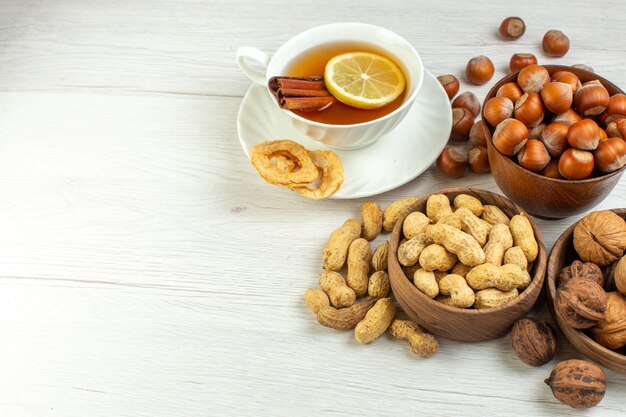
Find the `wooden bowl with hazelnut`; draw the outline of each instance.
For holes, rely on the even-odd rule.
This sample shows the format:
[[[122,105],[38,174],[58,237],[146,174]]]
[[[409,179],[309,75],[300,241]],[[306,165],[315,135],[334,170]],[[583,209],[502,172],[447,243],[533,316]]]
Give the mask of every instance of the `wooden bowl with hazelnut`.
[[[449,339],[468,342],[476,342],[492,339],[503,335],[508,332],[514,322],[527,314],[535,303],[542,289],[547,261],[547,255],[539,229],[532,219],[525,216],[527,220],[527,231],[536,241],[535,251],[536,257],[532,264],[525,264],[524,271],[528,279],[527,286],[518,293],[514,288],[516,295],[490,308],[478,307],[476,302],[472,305],[477,308],[461,308],[444,304],[442,300],[429,297],[414,284],[414,272],[408,272],[412,268],[417,269],[421,266],[426,269],[421,260],[411,268],[407,266],[399,259],[398,252],[402,237],[406,235],[405,220],[408,216],[427,212],[427,204],[429,197],[435,195],[448,197],[450,203],[460,211],[454,199],[460,195],[467,195],[479,199],[483,206],[498,211],[500,215],[509,219],[523,212],[520,208],[503,196],[484,190],[468,188],[450,188],[422,197],[405,211],[395,225],[390,239],[388,259],[388,268],[391,286],[396,299],[407,315],[413,320],[433,333]],[[459,260],[451,271],[442,275],[451,274],[463,281],[463,277],[457,277],[456,267],[460,265],[462,258],[459,251]],[[442,287],[443,278],[434,285]],[[488,219],[484,214],[480,216],[481,221]],[[467,267],[466,274],[471,273],[471,268]],[[520,256],[524,259],[524,254],[520,252]]]
[[[573,67],[554,65],[533,65],[506,76],[493,86],[485,98],[482,117],[485,132],[489,161],[494,179],[505,195],[533,216],[545,219],[563,218],[587,211],[603,200],[613,189],[626,169],[626,136],[616,128],[616,121],[626,115],[626,97],[617,86],[594,73]],[[511,86],[518,86],[515,94],[511,96]],[[498,100],[507,102],[505,108]],[[626,122],[622,128],[626,134]],[[509,117],[503,122],[500,117]],[[599,83],[588,83],[596,79]]]
[[[626,299],[614,290],[612,282],[606,282],[609,277],[604,265],[596,266],[592,263],[578,262],[578,271],[569,274],[571,278],[567,275],[560,277],[563,269],[581,258],[576,248],[584,247],[588,248],[596,244],[603,245],[601,233],[591,238],[596,242],[591,244],[578,237],[579,241],[574,243],[574,233],[576,225],[589,217],[589,215],[564,231],[555,243],[549,258],[546,275],[546,297],[551,314],[563,333],[576,349],[597,363],[622,374],[626,374],[626,346],[612,350],[595,341],[592,336],[598,332],[598,325],[591,327],[587,325],[575,326],[584,328],[574,328],[570,315],[571,311],[558,306],[557,291],[563,291],[566,282],[580,280],[579,275],[602,283],[608,296],[604,296],[607,301],[604,321],[608,320],[609,309],[613,316],[620,310],[625,316],[621,323],[626,321]],[[613,212],[626,221],[626,209],[614,209],[609,211],[594,212],[595,218],[587,219],[594,221],[598,227],[603,227],[606,231],[606,236],[612,240],[615,236],[615,228],[610,224],[612,220],[601,217],[607,212]],[[611,324],[611,343],[621,342],[614,345],[623,345],[626,341],[626,326]],[[626,227],[622,226],[622,247],[626,247]],[[586,293],[591,287],[596,288],[597,284],[587,282],[585,286]],[[619,253],[610,250],[604,254],[618,258]],[[599,262],[615,265],[616,260],[603,258],[604,262]],[[587,318],[593,316],[593,306],[585,306],[591,311]],[[587,300],[594,298],[584,295]],[[611,306],[612,301],[620,302]]]

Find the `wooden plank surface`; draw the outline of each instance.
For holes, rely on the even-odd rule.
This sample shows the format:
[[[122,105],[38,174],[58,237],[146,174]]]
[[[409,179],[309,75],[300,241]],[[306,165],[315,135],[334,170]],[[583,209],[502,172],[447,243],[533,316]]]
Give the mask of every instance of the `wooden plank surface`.
[[[505,338],[472,345],[441,340],[441,353],[429,360],[417,360],[404,345],[385,336],[371,345],[359,347],[350,332],[341,333],[319,326],[301,300],[305,288],[316,285],[321,248],[331,230],[357,212],[362,200],[313,202],[264,183],[246,160],[237,139],[236,118],[241,99],[250,83],[234,63],[235,48],[250,44],[270,53],[293,35],[312,26],[337,21],[362,21],[391,28],[413,43],[431,72],[461,74],[468,58],[482,53],[491,57],[497,66],[494,81],[505,74],[509,56],[515,52],[534,52],[543,63],[587,63],[616,84],[626,88],[624,65],[624,2],[569,2],[567,6],[535,0],[515,3],[478,0],[467,4],[453,1],[316,1],[143,1],[3,0],[0,4],[0,332],[0,416],[241,416],[446,415],[453,416],[512,415],[563,416],[581,414],[556,402],[543,382],[553,365],[530,369],[516,359]],[[467,175],[463,180],[449,180],[432,168],[411,183],[374,198],[383,206],[400,197],[420,195],[450,186],[470,186],[499,191],[490,176]],[[623,416],[626,377],[607,370],[608,392],[602,403],[584,416]],[[571,52],[560,60],[545,57],[538,48],[543,32],[557,26],[572,38]],[[516,42],[503,42],[494,34],[502,17],[521,14],[529,25],[526,35]],[[548,249],[574,218],[557,221],[539,221]],[[626,207],[626,178],[599,207]],[[563,338],[559,358],[580,357]],[[489,86],[471,87],[482,99]]]

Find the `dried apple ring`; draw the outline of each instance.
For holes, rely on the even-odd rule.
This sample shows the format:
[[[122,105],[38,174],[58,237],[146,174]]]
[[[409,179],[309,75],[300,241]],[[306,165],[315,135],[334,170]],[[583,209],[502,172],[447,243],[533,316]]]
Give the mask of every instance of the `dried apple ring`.
[[[264,180],[271,184],[286,186],[302,186],[310,183],[316,180],[318,176],[318,170],[313,163],[306,149],[300,145],[290,140],[274,140],[260,143],[250,148],[250,158],[253,165]],[[284,156],[292,160],[299,169],[291,172],[287,172],[280,169],[272,163],[272,159],[278,156]]]
[[[305,197],[315,199],[322,199],[331,195],[339,189],[344,180],[343,168],[339,157],[333,151],[309,151],[313,163],[321,173],[319,188],[314,189],[307,186],[301,187],[289,187]]]
[[[291,159],[283,155],[278,155],[275,159],[275,166],[280,170],[284,172],[293,172],[296,167],[297,166],[295,162]]]

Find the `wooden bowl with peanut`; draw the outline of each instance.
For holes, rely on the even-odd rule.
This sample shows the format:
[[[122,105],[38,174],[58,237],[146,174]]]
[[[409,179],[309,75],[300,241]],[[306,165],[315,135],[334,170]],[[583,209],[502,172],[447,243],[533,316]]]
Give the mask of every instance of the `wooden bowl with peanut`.
[[[528,313],[541,293],[547,262],[547,256],[541,233],[532,219],[523,214],[521,209],[505,197],[485,190],[466,188],[451,188],[425,196],[408,208],[395,225],[390,240],[388,262],[390,282],[395,298],[409,317],[434,334],[453,340],[475,342],[496,338],[506,333],[514,322]]]
[[[580,329],[572,328],[561,315],[555,311],[555,301],[557,290],[557,280],[563,268],[580,259],[575,249],[573,241],[574,231],[578,221],[563,232],[554,245],[550,255],[546,275],[546,299],[551,313],[562,332],[575,348],[595,362],[618,373],[626,374],[626,346],[613,350],[606,347],[595,341],[589,334],[593,334],[593,329]],[[615,291],[612,284],[608,282],[607,269],[603,270],[606,292]],[[626,220],[626,208],[609,210]]]

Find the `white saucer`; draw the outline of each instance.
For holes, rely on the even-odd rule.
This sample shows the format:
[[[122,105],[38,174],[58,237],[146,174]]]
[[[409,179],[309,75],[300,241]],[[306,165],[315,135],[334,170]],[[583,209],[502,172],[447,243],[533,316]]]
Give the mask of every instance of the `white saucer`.
[[[394,130],[367,147],[349,151],[335,151],[341,159],[344,169],[345,180],[340,189],[328,198],[337,199],[350,199],[371,196],[385,192],[405,184],[426,170],[436,159],[447,143],[452,125],[452,114],[449,100],[442,86],[430,72],[425,71],[423,85],[413,105],[403,120]],[[288,115],[278,108],[264,87],[254,83],[249,89],[243,99],[238,113],[238,135],[245,154],[249,155],[248,148],[262,141],[280,139],[292,139],[308,149],[328,149],[326,146],[309,138],[293,126]]]

